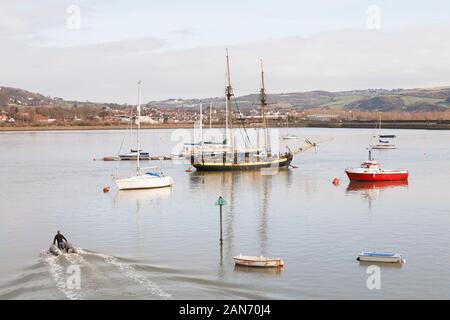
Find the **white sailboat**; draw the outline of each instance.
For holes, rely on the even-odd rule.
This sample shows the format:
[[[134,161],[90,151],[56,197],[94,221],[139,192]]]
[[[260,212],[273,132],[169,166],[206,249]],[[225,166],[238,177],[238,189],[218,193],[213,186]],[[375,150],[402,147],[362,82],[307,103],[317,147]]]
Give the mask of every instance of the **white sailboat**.
[[[380,115],[379,122],[379,132],[377,135],[373,135],[373,139],[379,140],[374,143],[370,144],[372,149],[380,149],[382,150],[397,149],[397,146],[389,140],[397,137],[394,135],[390,135],[382,134],[381,129],[381,117]]]
[[[154,171],[146,171],[151,169],[155,169],[157,167],[147,168],[140,168],[140,157],[137,157],[136,161],[137,161],[136,171],[135,175],[128,178],[122,178],[114,177],[114,181],[116,185],[119,190],[125,190],[148,189],[170,187],[173,182],[171,176],[166,176],[162,173],[158,173]],[[137,150],[140,150],[140,126],[141,104],[141,80],[138,83],[138,105],[137,109],[138,113],[137,124]]]
[[[288,134],[290,133],[283,135],[281,136],[283,140],[291,140],[298,139],[298,137],[296,135],[292,134]],[[286,117],[286,127],[288,130],[289,126],[289,114],[287,114]]]

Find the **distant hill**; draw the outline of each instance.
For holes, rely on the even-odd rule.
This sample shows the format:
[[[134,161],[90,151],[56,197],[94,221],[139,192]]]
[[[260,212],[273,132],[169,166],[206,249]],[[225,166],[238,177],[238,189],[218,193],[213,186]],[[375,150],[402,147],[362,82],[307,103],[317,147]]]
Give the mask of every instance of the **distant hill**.
[[[61,98],[55,97],[45,96],[39,93],[35,93],[21,89],[17,88],[5,87],[0,87],[0,107],[11,106],[21,107],[19,106],[28,107],[34,106],[37,107],[41,106],[52,107],[50,106],[61,107],[86,106],[91,107],[103,107],[107,106],[112,107],[117,107],[121,105],[113,103],[97,103],[86,101],[77,101],[65,100]]]
[[[370,111],[403,112],[423,112],[450,111],[450,87],[440,87],[442,88],[419,89],[396,89],[392,90],[376,89],[359,90],[338,92],[319,91],[273,94],[268,94],[269,105],[273,108],[280,109],[290,108],[305,109],[351,110]],[[200,99],[173,99],[162,101],[153,101],[151,104],[167,107],[193,106],[201,102],[206,103],[213,102],[215,106],[223,106],[224,102],[224,97],[219,98]],[[254,108],[258,105],[258,94],[252,94],[238,97],[236,99],[241,110],[246,110]]]
[[[54,98],[46,97],[38,93],[33,93],[22,89],[6,87],[0,87],[0,107],[10,104],[31,106],[32,105],[45,105],[52,104],[55,100]]]
[[[450,87],[438,87],[440,88],[417,89],[395,89],[391,90],[379,89],[356,90],[339,92],[317,91],[273,94],[268,94],[269,107],[273,109],[289,109],[293,108],[301,109],[347,110],[401,112],[429,112],[450,111]],[[0,87],[0,107],[9,105],[20,106],[51,106],[68,107],[85,105],[101,107],[107,106],[121,108],[118,104],[80,102],[76,101],[67,101],[60,98],[54,98],[16,88]],[[220,107],[224,105],[224,97],[201,99],[172,99],[149,102],[149,105],[167,108],[187,108],[195,106],[201,102],[207,104],[212,101],[215,107]],[[258,104],[258,94],[252,94],[237,97],[238,105],[241,110],[246,111],[257,108]]]

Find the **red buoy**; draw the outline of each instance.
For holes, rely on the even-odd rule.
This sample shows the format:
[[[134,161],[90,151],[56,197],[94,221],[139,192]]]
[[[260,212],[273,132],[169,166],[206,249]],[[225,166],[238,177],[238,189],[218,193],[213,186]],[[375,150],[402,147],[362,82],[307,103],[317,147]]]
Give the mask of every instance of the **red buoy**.
[[[332,182],[334,186],[339,186],[340,183],[340,179],[336,178],[334,178]]]
[[[103,192],[106,193],[108,193],[110,191],[110,187],[108,186],[107,186],[103,188]]]

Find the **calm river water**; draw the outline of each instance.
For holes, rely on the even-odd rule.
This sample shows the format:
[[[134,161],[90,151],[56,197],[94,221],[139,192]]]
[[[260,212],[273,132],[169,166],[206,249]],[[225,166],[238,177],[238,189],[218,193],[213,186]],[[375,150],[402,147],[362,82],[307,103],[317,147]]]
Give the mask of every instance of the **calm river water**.
[[[385,130],[397,135],[398,150],[374,152],[374,156],[387,168],[406,168],[411,172],[408,185],[351,185],[344,173],[345,168],[359,165],[367,156],[366,148],[374,130],[354,129],[281,129],[302,138],[288,141],[292,148],[300,145],[305,138],[318,141],[333,139],[295,158],[293,164],[299,168],[279,171],[276,175],[262,175],[257,172],[225,173],[187,173],[188,165],[181,162],[164,161],[163,170],[175,179],[172,189],[118,192],[111,179],[111,174],[130,175],[136,163],[92,161],[95,158],[117,154],[125,131],[37,132],[0,133],[0,299],[390,299],[399,298],[450,299],[450,131]],[[403,254],[407,262],[401,267],[381,266],[381,290],[367,289],[367,265],[361,265],[354,259],[361,250],[391,251]],[[241,254],[283,257],[286,267],[281,272],[235,268],[232,257]],[[176,142],[172,141],[173,130],[142,130],[143,148],[153,154],[170,154]],[[72,242],[83,249],[81,254],[54,257],[45,252],[58,229]],[[219,212],[214,203],[220,194],[227,202],[224,211],[224,246],[219,246]],[[79,265],[81,272],[80,289],[67,286],[68,266]],[[331,183],[334,177],[342,179],[338,187]],[[103,186],[111,186],[111,193],[102,193]],[[159,165],[159,160],[144,165]]]

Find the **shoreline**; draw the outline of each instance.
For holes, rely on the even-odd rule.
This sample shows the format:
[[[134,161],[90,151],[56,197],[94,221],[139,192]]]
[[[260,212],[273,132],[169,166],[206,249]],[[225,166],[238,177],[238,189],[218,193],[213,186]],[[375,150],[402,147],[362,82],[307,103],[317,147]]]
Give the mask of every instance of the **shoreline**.
[[[91,126],[44,126],[40,127],[30,126],[0,126],[0,132],[19,132],[30,131],[34,132],[47,131],[89,131],[102,130],[106,131],[119,130],[125,130],[129,127],[126,125],[107,126],[101,125],[93,125]],[[359,121],[329,122],[306,121],[305,122],[293,123],[289,125],[289,128],[319,128],[374,129],[378,127],[379,123],[374,121]],[[387,121],[382,123],[382,129],[405,129],[428,130],[450,130],[450,121],[399,121]],[[184,124],[174,124],[144,125],[140,129],[194,129],[193,123],[186,123]],[[273,124],[267,126],[271,128],[287,128],[282,124]],[[246,124],[246,128],[256,128],[261,126],[253,124]],[[223,125],[213,125],[212,128],[223,128]],[[204,129],[208,129],[207,125]]]

